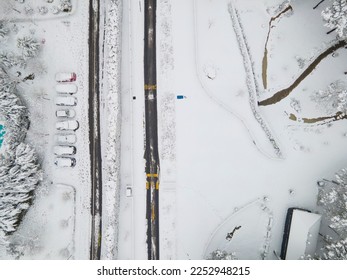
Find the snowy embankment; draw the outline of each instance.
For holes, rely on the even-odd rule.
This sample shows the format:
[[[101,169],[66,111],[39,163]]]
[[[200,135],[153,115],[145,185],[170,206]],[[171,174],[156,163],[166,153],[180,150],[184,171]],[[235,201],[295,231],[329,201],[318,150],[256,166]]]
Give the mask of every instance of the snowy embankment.
[[[160,236],[160,253],[161,259],[177,259],[176,247],[177,242],[176,227],[176,193],[177,189],[176,142],[176,97],[173,88],[175,81],[174,75],[175,61],[173,43],[173,33],[172,4],[170,0],[160,0],[158,5],[157,16],[157,39],[159,51],[158,52],[158,92],[158,125],[159,147],[161,174],[160,175],[161,184],[160,199],[160,206],[162,210],[160,213],[160,225],[161,229]]]
[[[121,122],[120,89],[121,47],[121,34],[122,12],[122,1],[118,0],[113,0],[106,6],[105,35],[105,50],[103,59],[105,63],[103,87],[101,89],[101,94],[106,106],[101,108],[102,112],[101,117],[106,119],[101,120],[102,139],[103,145],[106,144],[106,148],[103,152],[104,171],[103,178],[103,205],[102,220],[103,224],[102,259],[113,259],[117,258],[118,243],[117,245],[118,235],[119,189],[120,183],[120,138]]]
[[[271,143],[275,151],[276,155],[280,158],[284,157],[283,156],[279,146],[273,134],[268,126],[260,114],[258,109],[257,100],[257,96],[259,96],[258,87],[257,82],[255,78],[255,72],[253,68],[252,58],[249,52],[249,48],[247,43],[246,38],[243,34],[243,30],[239,16],[237,11],[234,7],[232,3],[229,3],[228,8],[233,25],[234,31],[238,39],[239,47],[242,54],[245,69],[247,77],[247,85],[249,93],[249,104],[253,113],[255,118],[258,122],[264,131],[267,137]]]
[[[205,4],[198,1],[194,1],[194,38],[196,61],[195,60],[197,77],[205,95],[216,105],[240,122],[249,136],[250,140],[259,152],[265,156],[272,159],[282,159],[283,156],[277,141],[274,136],[269,127],[259,112],[257,102],[258,86],[253,67],[253,63],[245,37],[243,33],[241,24],[231,3],[229,3],[229,17],[228,21],[224,21],[222,26],[211,14],[209,19],[206,19],[205,13],[207,8]],[[230,40],[231,36],[226,36],[221,28],[230,25],[230,17],[235,34],[235,42]],[[224,65],[222,55],[225,51],[225,48],[235,48],[224,59],[231,62]],[[225,37],[224,41],[220,44],[216,43],[218,39],[218,35]],[[245,94],[241,88],[246,84],[248,94]],[[240,63],[237,57],[239,52],[242,59]],[[243,62],[243,68],[238,64]],[[234,92],[238,94],[232,94]]]

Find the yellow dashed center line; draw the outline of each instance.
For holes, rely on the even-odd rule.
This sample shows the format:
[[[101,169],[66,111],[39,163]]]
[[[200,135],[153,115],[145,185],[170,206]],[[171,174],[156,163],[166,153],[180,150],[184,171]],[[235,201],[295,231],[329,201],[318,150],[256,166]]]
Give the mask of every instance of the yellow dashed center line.
[[[157,85],[153,85],[145,84],[144,87],[145,90],[156,90],[157,89]]]

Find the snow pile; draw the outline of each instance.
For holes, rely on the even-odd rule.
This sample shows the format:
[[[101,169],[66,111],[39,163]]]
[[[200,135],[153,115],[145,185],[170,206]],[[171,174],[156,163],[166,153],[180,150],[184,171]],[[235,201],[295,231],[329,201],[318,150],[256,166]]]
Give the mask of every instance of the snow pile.
[[[103,246],[102,257],[108,259],[115,259],[117,255],[118,221],[119,196],[120,176],[120,132],[121,128],[120,123],[120,110],[121,106],[120,101],[120,88],[121,48],[121,32],[122,10],[122,2],[118,0],[114,0],[109,3],[107,17],[107,21],[105,38],[106,42],[106,53],[105,57],[106,63],[105,71],[107,76],[106,81],[108,87],[107,100],[107,127],[108,131],[106,149],[106,175],[105,173],[106,182],[103,186],[103,214],[104,244]]]
[[[167,16],[171,14],[171,4],[169,0],[161,0],[159,4],[160,9],[159,10],[161,20],[160,23],[160,32],[161,30],[160,39],[160,67],[165,74],[169,70],[173,70],[174,66],[173,48],[172,43],[172,22],[171,17]]]
[[[158,11],[159,15],[157,21],[159,25],[158,40],[160,47],[159,57],[160,61],[160,67],[158,68],[160,72],[160,76],[158,79],[158,86],[161,90],[161,93],[158,97],[159,108],[158,111],[160,115],[158,122],[160,127],[159,131],[160,143],[160,154],[162,162],[162,168],[167,166],[171,169],[175,169],[176,147],[176,124],[175,117],[176,113],[175,102],[176,97],[172,90],[170,83],[173,81],[172,72],[174,69],[174,56],[172,32],[172,23],[171,12],[172,8],[170,0],[161,0],[159,3],[159,7]],[[164,168],[163,169],[163,174],[165,173]]]
[[[161,156],[163,160],[167,160],[174,161],[176,156],[175,151],[176,136],[175,131],[176,131],[175,114],[175,95],[172,93],[166,93],[162,98],[160,104],[160,116],[162,121],[161,126]]]
[[[336,29],[336,31],[339,37],[344,38],[347,36],[347,0],[335,0],[330,7],[327,7],[322,13],[323,18],[325,22],[325,26],[330,27],[328,28]]]

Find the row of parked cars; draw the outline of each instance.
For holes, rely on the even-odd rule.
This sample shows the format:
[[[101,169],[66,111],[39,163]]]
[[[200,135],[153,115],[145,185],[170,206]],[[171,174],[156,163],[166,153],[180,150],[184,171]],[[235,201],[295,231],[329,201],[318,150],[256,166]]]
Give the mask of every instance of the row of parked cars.
[[[78,88],[73,82],[75,82],[77,77],[75,73],[57,73],[55,78],[57,83],[55,89],[57,93],[55,100],[55,104],[57,105],[56,116],[57,117],[56,128],[60,133],[56,133],[56,140],[57,144],[54,148],[53,151],[56,156],[54,163],[59,167],[72,167],[76,165],[76,160],[73,156],[75,155],[77,150],[74,145],[76,142],[76,137],[75,132],[79,127],[78,121],[74,119],[76,116],[75,110],[72,108],[77,105],[77,98],[73,96],[77,92]]]

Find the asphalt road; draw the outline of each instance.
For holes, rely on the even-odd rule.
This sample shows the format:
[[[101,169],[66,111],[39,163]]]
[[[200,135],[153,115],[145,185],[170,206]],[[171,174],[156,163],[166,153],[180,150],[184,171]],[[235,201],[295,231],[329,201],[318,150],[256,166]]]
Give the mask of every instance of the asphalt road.
[[[144,157],[146,161],[146,165],[145,169],[146,173],[146,189],[147,195],[146,200],[147,238],[148,260],[159,260],[159,169],[158,137],[157,124],[157,88],[156,65],[156,0],[145,0],[144,13],[145,11],[144,24],[144,78],[145,108],[145,153]]]
[[[102,214],[102,187],[101,158],[100,135],[100,125],[99,102],[99,20],[99,0],[90,0],[89,13],[89,93],[89,136],[90,144],[91,166],[91,214],[92,218],[91,233],[90,258],[92,260],[100,259],[101,251],[101,244],[102,222],[101,218]]]

